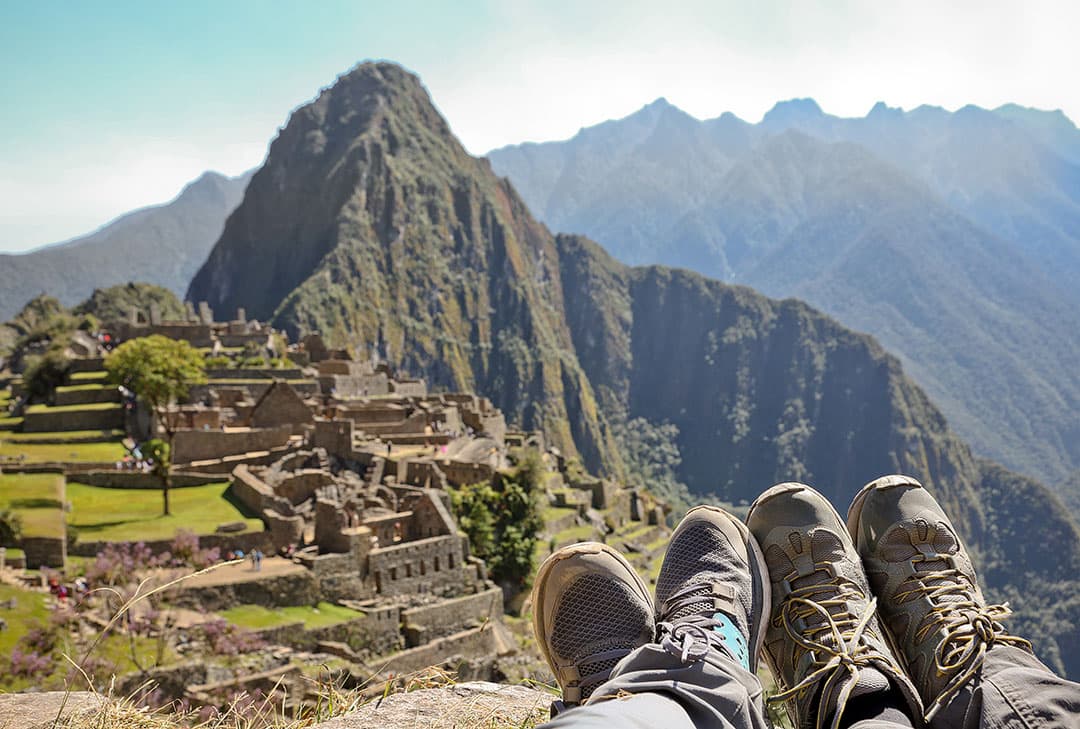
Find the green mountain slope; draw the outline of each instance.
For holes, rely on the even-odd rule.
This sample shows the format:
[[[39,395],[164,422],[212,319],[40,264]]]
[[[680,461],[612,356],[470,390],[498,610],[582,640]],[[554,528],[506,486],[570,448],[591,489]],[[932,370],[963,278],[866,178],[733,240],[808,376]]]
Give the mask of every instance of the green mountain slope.
[[[520,188],[527,203],[553,228],[588,234],[624,263],[675,265],[758,289],[770,295],[799,297],[878,339],[898,356],[978,452],[1057,485],[1080,466],[1080,421],[1074,415],[1080,405],[1080,297],[1075,282],[1080,272],[1080,133],[1064,116],[1011,107],[990,111],[969,107],[953,113],[925,106],[907,113],[878,104],[865,119],[842,119],[824,114],[812,99],[780,103],[758,124],[748,124],[729,114],[699,122],[661,99],[627,118],[584,129],[568,141],[503,148],[489,153],[494,169]],[[1080,493],[1060,487],[1058,493],[1080,508]]]
[[[1051,593],[1076,597],[1080,590],[1065,568],[1080,567],[1080,533],[1060,504],[1040,485],[974,459],[921,389],[904,376],[899,362],[876,343],[796,300],[778,301],[683,270],[626,267],[585,238],[553,235],[533,218],[512,187],[463,150],[415,77],[390,63],[360,65],[296,113],[281,133],[188,293],[226,311],[240,306],[297,334],[318,329],[340,346],[372,347],[438,386],[473,388],[489,396],[521,427],[544,427],[555,444],[597,469],[618,473],[624,468],[620,444],[613,434],[638,421],[677,427],[678,477],[698,493],[716,493],[731,501],[748,500],[776,481],[800,477],[815,484],[842,508],[865,480],[900,470],[921,477],[948,507],[987,570],[991,588],[1032,594],[1031,605],[1049,606]],[[1042,607],[1022,619],[1040,627],[1040,647],[1061,668],[1080,673],[1064,624],[1053,626]],[[1030,519],[1049,523],[1048,540],[1012,528]],[[1060,557],[1052,566],[1039,557],[1048,548]]]

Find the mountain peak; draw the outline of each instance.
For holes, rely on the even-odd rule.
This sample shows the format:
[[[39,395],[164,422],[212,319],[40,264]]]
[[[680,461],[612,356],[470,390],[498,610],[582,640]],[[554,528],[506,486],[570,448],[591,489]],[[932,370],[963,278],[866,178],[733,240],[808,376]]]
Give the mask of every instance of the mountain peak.
[[[890,107],[883,101],[877,101],[868,114],[867,118],[883,119],[886,118],[899,118],[903,116],[903,110],[898,107]]]
[[[799,98],[777,102],[771,110],[765,114],[762,124],[771,125],[790,125],[817,119],[823,117],[824,113],[815,100],[811,98]]]

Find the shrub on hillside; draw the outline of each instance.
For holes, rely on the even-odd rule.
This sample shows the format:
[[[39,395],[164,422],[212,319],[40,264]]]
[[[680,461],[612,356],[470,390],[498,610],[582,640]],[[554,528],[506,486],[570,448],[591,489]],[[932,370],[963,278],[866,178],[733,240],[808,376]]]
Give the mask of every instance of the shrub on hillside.
[[[23,376],[28,392],[31,398],[40,400],[49,397],[57,387],[65,383],[71,366],[70,360],[61,346],[54,345],[43,354],[28,357]]]

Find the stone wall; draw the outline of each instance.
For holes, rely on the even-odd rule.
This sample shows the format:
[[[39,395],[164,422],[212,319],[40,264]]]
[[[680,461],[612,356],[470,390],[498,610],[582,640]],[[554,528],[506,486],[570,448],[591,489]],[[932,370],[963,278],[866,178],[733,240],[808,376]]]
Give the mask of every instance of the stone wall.
[[[373,549],[369,553],[369,573],[374,580],[378,594],[390,597],[403,594],[426,593],[443,594],[460,589],[468,580],[465,559],[464,536],[449,535]]]
[[[367,610],[362,617],[329,626],[307,629],[299,622],[257,631],[258,635],[269,643],[287,645],[295,649],[311,651],[316,650],[319,643],[328,641],[344,643],[362,660],[376,657],[403,648],[404,642],[400,627],[400,608],[396,606],[386,606]]]
[[[296,472],[282,479],[273,489],[277,495],[286,499],[293,504],[298,504],[312,497],[317,489],[334,482],[332,475],[325,471],[318,469],[305,469]]]
[[[391,380],[390,384],[392,392],[401,396],[416,397],[423,397],[427,395],[428,391],[425,380],[415,379],[406,379],[404,380]]]
[[[270,510],[274,510],[283,515],[292,515],[292,504],[286,499],[275,494],[272,488],[252,473],[247,465],[242,464],[235,467],[232,472],[231,489],[232,495],[252,512],[258,514]]]
[[[67,553],[67,546],[66,539],[60,538],[32,537],[23,537],[18,544],[25,554],[26,568],[37,569],[43,567],[61,568],[65,565]]]
[[[242,550],[249,553],[255,547],[268,554],[274,553],[275,549],[270,533],[265,531],[234,534],[211,534],[198,536],[199,546],[205,549],[218,548],[222,555],[231,550]],[[96,555],[110,545],[119,542],[93,541],[78,540],[70,549],[72,555],[91,557]],[[159,554],[171,550],[173,539],[146,541],[142,543],[154,553]]]
[[[402,612],[402,621],[407,647],[413,647],[425,644],[437,638],[447,636],[465,629],[480,626],[489,621],[501,619],[503,612],[503,594],[501,588],[495,587],[476,594],[446,600],[427,606],[407,609]]]
[[[88,485],[106,488],[133,489],[161,489],[161,482],[155,475],[138,472],[111,470],[94,470],[86,472],[80,472],[77,476],[73,476],[71,480]],[[185,473],[172,473],[172,488],[181,488],[221,482],[224,478],[219,474]]]
[[[262,515],[275,550],[292,545],[298,545],[302,542],[304,530],[304,519],[299,516],[285,516],[272,509],[267,509]]]
[[[24,432],[38,432],[92,430],[96,431],[122,429],[125,425],[125,416],[123,408],[118,405],[114,408],[105,410],[82,410],[55,412],[49,410],[27,413],[24,417],[22,428]]]
[[[471,463],[455,461],[440,461],[439,466],[449,483],[455,486],[480,483],[490,480],[494,475],[494,470],[488,463]]]
[[[54,405],[60,406],[97,403],[120,403],[119,389],[115,386],[110,387],[106,386],[100,388],[85,390],[66,391],[58,389],[54,395]]]
[[[322,598],[316,578],[307,569],[276,576],[264,576],[259,579],[222,584],[183,588],[172,601],[173,605],[199,610],[220,611],[239,604],[254,604],[272,608],[277,607],[314,605]]]
[[[385,672],[405,673],[439,665],[455,657],[465,657],[474,658],[499,654],[513,647],[513,638],[501,622],[495,621],[483,626],[462,631],[433,641],[425,645],[405,650],[387,657],[380,664]]]
[[[227,369],[208,369],[206,375],[208,380],[229,380],[266,379],[268,384],[274,379],[291,380],[303,379],[304,373],[298,368],[229,368]]]
[[[390,390],[388,378],[384,372],[365,375],[319,375],[318,380],[321,390],[339,399],[355,399],[364,397],[389,394]],[[332,359],[326,362],[334,362]]]
[[[269,450],[287,445],[291,434],[291,428],[287,426],[263,429],[248,429],[224,432],[207,430],[184,430],[176,433],[174,444],[174,462],[182,463],[223,458],[226,456],[248,452]]]
[[[336,553],[334,554],[321,554],[311,558],[302,560],[318,581],[320,593],[323,599],[332,601],[369,599],[375,595],[373,583],[365,579],[362,556],[351,553]]]
[[[313,412],[291,386],[282,381],[275,381],[273,385],[265,392],[255,405],[250,414],[249,420],[251,427],[264,428],[287,426],[296,434],[303,433],[305,425],[309,425],[314,422]]]

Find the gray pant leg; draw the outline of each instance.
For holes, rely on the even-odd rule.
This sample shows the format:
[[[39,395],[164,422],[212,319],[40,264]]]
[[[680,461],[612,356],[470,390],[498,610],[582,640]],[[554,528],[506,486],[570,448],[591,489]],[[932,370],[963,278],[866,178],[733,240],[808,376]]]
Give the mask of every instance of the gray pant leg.
[[[958,695],[936,715],[930,724],[930,729],[1072,729],[1080,726],[1080,685],[1059,677],[1028,652],[1007,645],[997,645],[990,650],[980,671]]]
[[[649,644],[636,649],[616,666],[610,679],[596,690],[587,705],[566,711],[544,725],[542,729],[593,729],[651,728],[678,729],[769,729],[764,717],[763,692],[758,679],[720,651],[712,650],[701,660],[683,661],[657,644]]]
[[[649,644],[634,651],[616,666],[610,679],[596,690],[588,704],[562,713],[539,729],[770,729],[765,716],[763,690],[756,676],[719,651],[710,651],[704,659],[686,663],[657,644]],[[895,729],[895,725],[887,722],[868,721],[857,724],[858,729]]]

